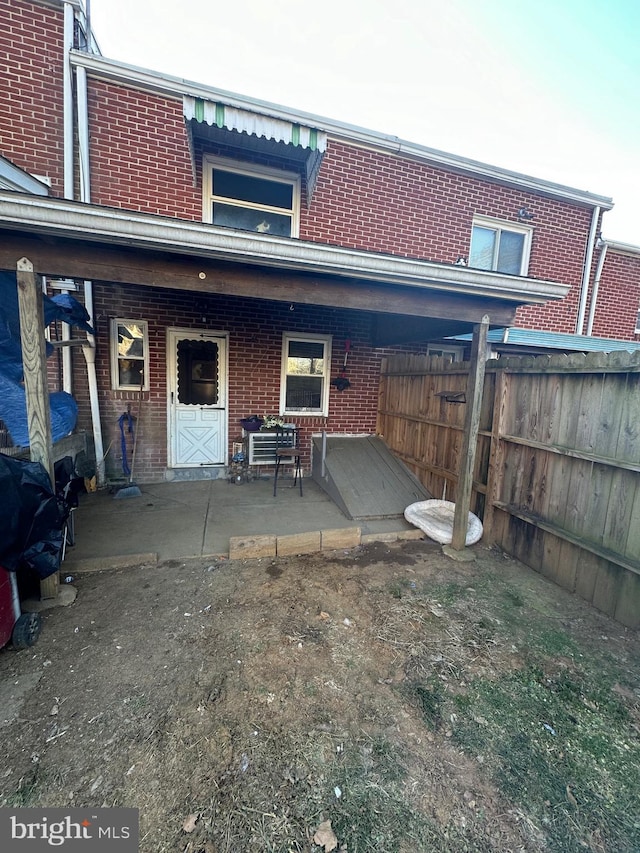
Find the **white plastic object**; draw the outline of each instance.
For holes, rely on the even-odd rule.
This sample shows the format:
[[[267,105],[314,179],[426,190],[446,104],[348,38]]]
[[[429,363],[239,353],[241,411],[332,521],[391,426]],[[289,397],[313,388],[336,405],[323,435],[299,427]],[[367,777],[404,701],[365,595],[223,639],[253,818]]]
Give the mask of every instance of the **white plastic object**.
[[[435,499],[413,503],[404,510],[404,518],[411,524],[419,528],[430,538],[442,544],[450,544],[452,540],[453,524],[455,509],[455,502]],[[480,540],[483,534],[483,525],[479,518],[469,511],[469,517],[465,544],[468,546],[474,544]]]

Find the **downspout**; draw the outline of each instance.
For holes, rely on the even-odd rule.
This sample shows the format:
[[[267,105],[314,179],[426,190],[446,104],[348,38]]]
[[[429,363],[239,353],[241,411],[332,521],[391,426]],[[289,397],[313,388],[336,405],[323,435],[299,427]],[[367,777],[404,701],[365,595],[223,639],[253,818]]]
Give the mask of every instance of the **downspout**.
[[[80,201],[87,203],[91,202],[90,179],[88,109],[86,70],[79,66],[76,71],[78,135],[78,153],[80,188]],[[82,347],[86,363],[97,470],[96,474],[98,487],[104,486],[106,481],[104,453],[95,362],[96,354],[95,336],[87,333],[87,344]],[[92,327],[96,329],[93,299],[92,281],[84,280],[85,307],[89,316]]]
[[[73,85],[71,65],[69,57],[69,50],[73,47],[74,33],[74,9],[69,3],[65,3],[64,9],[63,44],[63,192],[64,198],[73,200],[74,191],[73,170],[74,161],[73,142]],[[65,392],[72,393],[73,384],[72,371],[72,352],[70,346],[62,346],[62,387]],[[62,323],[62,342],[69,341],[71,337],[71,327],[66,323]]]
[[[74,163],[73,140],[73,86],[71,66],[69,52],[73,47],[74,31],[74,10],[72,4],[64,3],[64,25],[63,36],[64,42],[63,49],[64,53],[63,68],[63,191],[65,199],[73,199],[74,193],[74,180],[73,169]]]
[[[601,250],[595,274],[592,294],[589,312],[587,328],[587,335],[592,335],[593,326],[594,322],[600,281],[608,249],[608,243],[605,241],[599,241],[598,246]]]
[[[591,225],[585,257],[579,307],[578,315],[576,323],[575,333],[579,335],[584,334],[583,329],[589,288],[590,274],[597,228],[598,223],[601,210],[600,206],[595,206],[593,210]]]

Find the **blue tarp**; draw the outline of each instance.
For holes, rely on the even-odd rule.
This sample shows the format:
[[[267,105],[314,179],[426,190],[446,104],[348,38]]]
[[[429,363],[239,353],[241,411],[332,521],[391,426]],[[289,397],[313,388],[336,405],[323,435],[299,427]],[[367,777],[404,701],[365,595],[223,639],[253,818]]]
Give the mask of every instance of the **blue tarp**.
[[[29,446],[29,439],[25,392],[22,382],[23,372],[16,273],[0,271],[0,418],[6,426],[16,446]],[[43,294],[44,321],[46,327],[56,319],[79,327],[93,334],[93,330],[89,324],[89,317],[83,305],[68,294],[61,294],[51,298]],[[50,395],[52,440],[57,441],[72,431],[77,421],[77,405],[72,396],[64,392],[56,392]],[[54,350],[49,345],[48,355]]]

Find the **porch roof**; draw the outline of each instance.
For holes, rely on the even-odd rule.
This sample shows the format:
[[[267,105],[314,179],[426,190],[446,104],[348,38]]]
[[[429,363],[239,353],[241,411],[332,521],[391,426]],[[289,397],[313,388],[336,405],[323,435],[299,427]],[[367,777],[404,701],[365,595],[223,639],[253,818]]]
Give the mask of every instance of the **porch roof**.
[[[246,296],[254,298],[333,306],[396,315],[395,324],[386,321],[379,345],[390,343],[389,333],[395,342],[466,332],[487,313],[493,325],[511,325],[514,311],[519,304],[536,304],[566,296],[568,285],[446,264],[417,260],[217,227],[212,225],[64,200],[0,191],[0,229],[13,233],[0,242],[0,269],[14,269],[18,258],[28,256],[39,273]],[[438,321],[430,331],[424,325],[427,318]]]

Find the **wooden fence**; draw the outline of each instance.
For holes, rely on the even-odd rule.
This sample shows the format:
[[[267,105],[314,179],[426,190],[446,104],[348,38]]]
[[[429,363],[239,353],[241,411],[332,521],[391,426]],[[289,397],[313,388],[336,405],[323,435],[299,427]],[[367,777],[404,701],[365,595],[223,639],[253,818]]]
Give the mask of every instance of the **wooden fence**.
[[[640,628],[640,353],[621,353],[510,358],[487,362],[475,467],[471,509],[484,520],[485,542],[497,545],[532,568],[578,594],[629,627]],[[378,432],[435,497],[455,501],[464,423],[465,395],[469,364],[418,356],[396,356],[383,360],[379,399]]]

